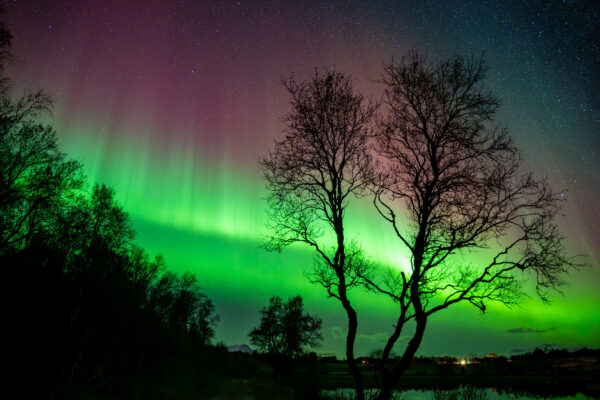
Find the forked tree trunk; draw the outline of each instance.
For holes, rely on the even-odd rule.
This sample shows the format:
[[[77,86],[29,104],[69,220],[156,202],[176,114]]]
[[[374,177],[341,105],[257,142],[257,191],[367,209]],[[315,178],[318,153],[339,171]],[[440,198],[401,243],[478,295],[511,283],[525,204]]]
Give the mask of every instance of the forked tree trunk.
[[[348,329],[346,341],[346,358],[349,369],[355,382],[356,396],[356,400],[365,400],[364,391],[364,385],[362,377],[355,360],[354,353],[354,344],[356,336],[358,323],[356,311],[351,306],[346,296],[341,297],[342,303],[348,317]]]
[[[376,400],[387,400],[391,399],[392,393],[397,387],[399,381],[408,368],[418,349],[422,341],[427,321],[427,316],[423,309],[419,291],[419,281],[422,265],[424,242],[423,238],[425,230],[422,224],[416,240],[416,248],[414,260],[414,266],[413,277],[411,285],[411,298],[415,315],[416,326],[414,335],[413,336],[399,361],[393,364],[388,370],[383,373],[381,388]]]
[[[338,245],[336,260],[337,267],[335,271],[339,281],[338,290],[339,298],[346,313],[348,318],[348,328],[346,340],[346,360],[355,383],[356,395],[356,400],[364,400],[364,385],[362,376],[358,368],[354,355],[354,346],[357,332],[358,322],[356,311],[352,306],[347,296],[347,289],[345,273],[344,269],[339,266],[346,266],[346,260],[344,240],[343,219],[343,214],[338,214],[335,227]],[[341,204],[338,209],[342,209]]]
[[[377,397],[377,400],[389,400],[391,397],[393,392],[397,387],[399,381],[408,368],[421,343],[425,329],[426,323],[426,318],[424,315],[419,322],[417,318],[417,326],[415,334],[409,343],[401,359],[392,366],[391,369],[384,374],[380,391]]]

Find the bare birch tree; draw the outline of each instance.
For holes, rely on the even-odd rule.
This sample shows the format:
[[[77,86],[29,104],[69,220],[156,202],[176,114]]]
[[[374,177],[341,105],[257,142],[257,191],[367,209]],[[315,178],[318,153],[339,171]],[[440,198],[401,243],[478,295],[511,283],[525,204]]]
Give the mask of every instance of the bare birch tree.
[[[490,300],[510,305],[518,302],[522,293],[522,277],[528,275],[535,277],[537,291],[543,301],[547,301],[549,291],[563,285],[565,273],[580,265],[565,254],[563,240],[555,221],[564,200],[563,194],[552,191],[546,180],[535,179],[532,174],[522,171],[521,154],[505,130],[493,127],[493,120],[501,102],[482,86],[486,68],[482,60],[459,57],[439,63],[431,63],[421,53],[413,52],[398,62],[393,61],[385,66],[383,77],[388,114],[378,130],[377,145],[383,168],[375,184],[374,204],[384,220],[390,223],[400,243],[410,253],[410,270],[393,273],[381,281],[365,275],[367,286],[390,297],[399,304],[399,318],[383,352],[382,384],[376,398],[388,400],[421,344],[429,317],[459,302],[468,302],[483,312]],[[415,321],[415,330],[401,357],[390,359],[389,354],[408,321]],[[485,250],[476,260],[469,254],[479,250]]]
[[[321,284],[327,291],[328,295],[340,301],[348,317],[348,328],[346,342],[346,356],[349,368],[355,381],[358,399],[364,399],[363,381],[355,361],[354,348],[358,323],[357,314],[348,295],[348,290],[358,284],[357,276],[364,267],[360,248],[349,239],[344,225],[345,211],[351,197],[365,195],[372,175],[371,159],[367,151],[367,145],[371,132],[371,124],[377,108],[354,91],[351,79],[334,70],[321,73],[317,71],[311,79],[298,83],[293,77],[283,82],[291,97],[291,111],[283,118],[286,124],[285,137],[276,143],[273,151],[260,160],[269,191],[268,202],[270,207],[269,234],[267,248],[277,250],[294,243],[301,243],[310,246],[316,253],[314,269],[308,274],[311,281]]]

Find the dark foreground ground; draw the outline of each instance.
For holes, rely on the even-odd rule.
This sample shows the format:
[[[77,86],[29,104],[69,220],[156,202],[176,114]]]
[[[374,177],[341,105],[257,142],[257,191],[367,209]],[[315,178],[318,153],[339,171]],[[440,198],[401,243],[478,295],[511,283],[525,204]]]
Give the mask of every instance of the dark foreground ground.
[[[171,365],[165,367],[170,373],[169,378],[162,381],[137,381],[135,391],[129,393],[105,390],[87,386],[72,389],[69,393],[59,392],[55,396],[31,397],[27,398],[68,398],[102,400],[117,399],[173,399],[246,400],[262,399],[269,400],[349,400],[346,396],[323,396],[322,392],[353,387],[353,382],[345,362],[318,358],[314,356],[297,361],[290,376],[283,382],[276,380],[273,366],[268,358],[240,353],[217,352],[212,356],[203,360],[195,360],[203,367],[193,373],[188,367],[182,368],[180,360],[174,359]],[[474,360],[464,365],[458,360],[427,358],[416,359],[399,384],[398,390],[449,391],[466,386],[473,388],[488,388],[501,395],[506,394],[512,399],[524,396],[531,398],[558,398],[580,394],[600,400],[600,359],[598,350],[591,350],[589,354],[579,353],[529,355],[508,360],[502,357]],[[377,360],[363,359],[360,366],[367,387],[374,388],[378,386],[377,373],[378,369]]]
[[[477,360],[465,365],[452,361],[440,362],[434,359],[417,359],[400,382],[398,390],[453,390],[465,385],[480,388],[489,388],[498,393],[529,397],[556,398],[581,394],[593,398],[600,398],[600,358],[593,354],[564,354],[552,356],[538,354],[538,357],[517,357],[510,360],[503,358],[488,358]],[[239,354],[231,356],[238,358],[238,365],[249,367],[244,373],[232,380],[225,390],[215,396],[214,399],[291,399],[314,398],[319,391],[353,387],[353,381],[344,362],[340,361],[309,359],[302,360],[295,366],[293,374],[286,384],[276,384],[273,379],[273,369],[267,360]],[[377,362],[366,358],[360,367],[365,377],[365,382],[368,387],[377,387]]]

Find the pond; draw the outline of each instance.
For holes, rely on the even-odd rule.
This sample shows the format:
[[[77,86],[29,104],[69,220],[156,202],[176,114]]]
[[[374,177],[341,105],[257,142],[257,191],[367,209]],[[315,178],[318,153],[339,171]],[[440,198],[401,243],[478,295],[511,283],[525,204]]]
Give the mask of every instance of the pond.
[[[590,390],[582,387],[581,392],[574,388],[565,388],[551,393],[547,390],[537,391],[529,389],[495,388],[483,388],[470,385],[463,385],[456,388],[450,389],[438,389],[408,390],[395,393],[394,400],[478,400],[521,399],[525,400],[530,399],[585,400],[600,399],[600,391],[594,387]],[[354,390],[350,388],[341,388],[334,390],[327,390],[322,392],[322,396],[323,400],[354,400]],[[367,400],[374,390],[367,390]]]

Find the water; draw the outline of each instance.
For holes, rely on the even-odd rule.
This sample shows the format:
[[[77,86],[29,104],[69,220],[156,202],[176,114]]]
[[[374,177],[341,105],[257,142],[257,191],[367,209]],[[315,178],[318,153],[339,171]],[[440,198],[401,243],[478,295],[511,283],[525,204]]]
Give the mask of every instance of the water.
[[[584,394],[580,392],[573,394],[559,394],[555,395],[546,393],[538,393],[527,391],[514,391],[505,389],[487,388],[480,388],[469,385],[465,385],[455,389],[441,390],[408,390],[394,393],[394,400],[501,400],[527,400],[532,399],[581,400],[591,400],[600,399],[600,394]],[[350,388],[341,388],[334,390],[327,390],[322,392],[324,400],[354,400],[354,390]],[[369,399],[370,395],[374,394],[374,390],[366,390],[366,398]]]

